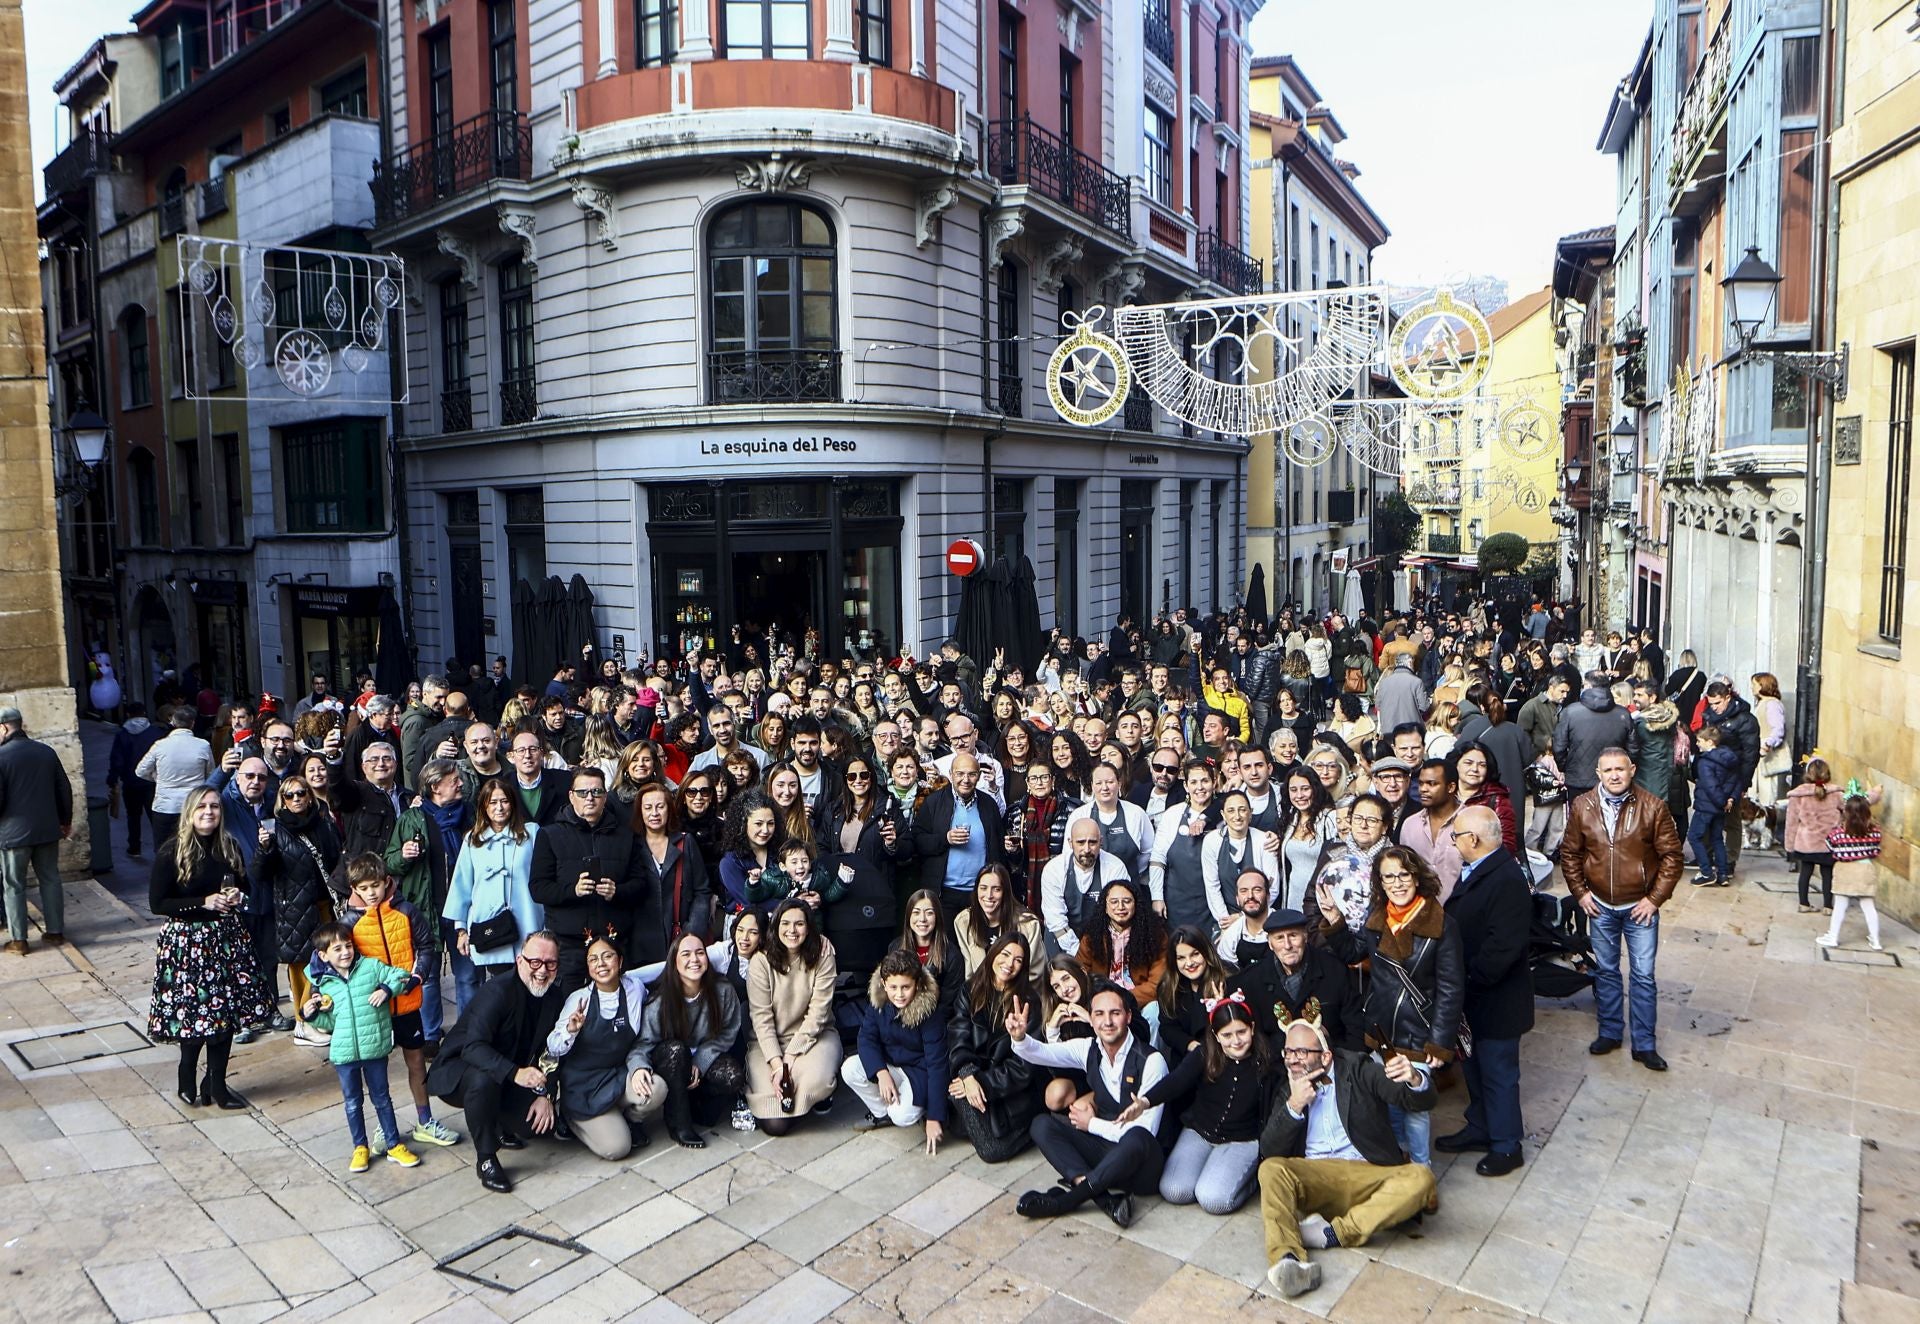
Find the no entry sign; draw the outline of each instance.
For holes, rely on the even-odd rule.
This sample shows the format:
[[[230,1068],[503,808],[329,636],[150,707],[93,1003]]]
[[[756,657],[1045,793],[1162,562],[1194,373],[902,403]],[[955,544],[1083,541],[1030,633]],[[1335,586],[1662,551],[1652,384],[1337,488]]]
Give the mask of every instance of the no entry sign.
[[[978,542],[969,538],[960,538],[951,543],[946,551],[946,564],[949,571],[957,576],[964,578],[974,574],[983,567],[985,560],[984,550]]]

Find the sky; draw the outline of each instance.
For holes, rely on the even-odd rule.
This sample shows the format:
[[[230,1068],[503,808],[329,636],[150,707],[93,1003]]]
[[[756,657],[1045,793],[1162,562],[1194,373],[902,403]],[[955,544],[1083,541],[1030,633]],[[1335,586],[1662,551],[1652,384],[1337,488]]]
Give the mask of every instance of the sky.
[[[1440,283],[1475,274],[1507,279],[1513,298],[1547,283],[1558,236],[1611,221],[1615,205],[1612,160],[1593,150],[1612,90],[1629,70],[1649,23],[1653,0],[1606,0],[1596,5],[1564,0],[1475,0],[1471,6],[1433,4],[1431,0],[1269,0],[1251,25],[1255,55],[1292,55],[1350,135],[1339,151],[1363,170],[1357,185],[1393,233],[1375,263],[1379,279],[1400,283]],[[102,32],[125,30],[137,0],[24,0],[35,159],[48,160],[58,144],[52,84]]]
[[[1614,161],[1594,149],[1613,90],[1630,69],[1650,24],[1653,0],[1473,0],[1472,5],[1445,5],[1426,0],[1268,0],[1250,27],[1254,56],[1291,55],[1349,135],[1337,153],[1361,168],[1358,188],[1392,233],[1376,257],[1376,278],[1393,283],[1446,283],[1472,274],[1502,277],[1514,299],[1549,282],[1556,238],[1614,220]]]

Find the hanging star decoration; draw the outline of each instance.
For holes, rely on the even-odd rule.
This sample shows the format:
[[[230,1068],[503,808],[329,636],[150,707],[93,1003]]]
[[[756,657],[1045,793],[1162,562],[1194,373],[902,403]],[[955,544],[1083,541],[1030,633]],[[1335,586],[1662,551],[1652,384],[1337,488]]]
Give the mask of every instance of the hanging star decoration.
[[[1100,351],[1096,348],[1074,350],[1068,356],[1068,364],[1061,373],[1062,381],[1071,385],[1074,406],[1084,408],[1087,395],[1091,393],[1102,398],[1112,396],[1112,389],[1101,379],[1099,368]]]
[[[1068,311],[1062,315],[1062,324],[1074,332],[1059,344],[1048,361],[1047,386],[1050,401],[1060,418],[1080,426],[1093,426],[1106,422],[1119,412],[1129,392],[1130,372],[1127,356],[1118,341],[1093,329],[1106,315],[1105,307],[1095,306],[1082,313]]]

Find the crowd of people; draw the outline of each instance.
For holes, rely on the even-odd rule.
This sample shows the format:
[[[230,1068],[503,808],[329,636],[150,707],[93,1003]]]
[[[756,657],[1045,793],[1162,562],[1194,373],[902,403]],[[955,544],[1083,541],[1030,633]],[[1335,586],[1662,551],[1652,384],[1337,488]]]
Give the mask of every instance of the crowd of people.
[[[1564,610],[1468,604],[1367,618],[1172,614],[1086,641],[1055,632],[1041,658],[971,657],[952,639],[923,659],[821,658],[812,639],[742,638],[699,656],[631,668],[592,652],[531,684],[508,680],[505,661],[428,675],[402,695],[335,696],[321,674],[297,703],[156,694],[153,718],[135,704],[115,743],[110,780],[134,858],[151,828],[151,908],[166,920],[156,956],[151,1037],[180,1045],[179,1096],[188,1106],[246,1107],[226,1078],[234,1044],[281,1032],[328,1054],[343,1090],[354,1172],[462,1141],[433,1106],[462,1109],[481,1184],[512,1190],[502,1154],[554,1136],[616,1161],[653,1138],[699,1148],[715,1124],[781,1136],[831,1110],[843,1084],[865,1128],[912,1127],[928,1152],[961,1138],[991,1163],[1036,1146],[1059,1180],[1019,1198],[1021,1216],[1049,1218],[1090,1203],[1124,1227],[1147,1195],[1228,1215],[1258,1194],[1273,1286],[1291,1296],[1319,1282],[1311,1254],[1438,1211],[1432,1152],[1471,1153],[1488,1179],[1522,1166],[1521,1040],[1533,1027],[1536,896],[1565,883],[1568,919],[1592,943],[1596,1055],[1620,1049],[1659,1072],[1655,970],[1660,912],[1694,859],[1694,886],[1729,886],[1743,854],[1781,842],[1800,862],[1801,910],[1833,909],[1831,943],[1857,897],[1875,943],[1873,788],[1836,788],[1818,758],[1794,777],[1778,684],[1762,673],[1739,685],[1651,638],[1570,630]],[[20,715],[0,711],[0,816],[22,795]],[[24,882],[40,842],[6,853],[10,950],[25,951]],[[1431,1135],[1435,1091],[1462,1085],[1468,1102],[1461,1130]],[[415,1116],[397,1118],[387,1082],[392,1048],[401,1048]]]

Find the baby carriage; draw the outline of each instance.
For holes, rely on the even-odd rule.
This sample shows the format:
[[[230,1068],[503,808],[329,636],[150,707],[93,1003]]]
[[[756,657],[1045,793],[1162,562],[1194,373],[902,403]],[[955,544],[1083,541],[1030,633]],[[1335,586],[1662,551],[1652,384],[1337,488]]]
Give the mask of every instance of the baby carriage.
[[[1538,890],[1547,880],[1548,869],[1533,871],[1536,888],[1531,898],[1533,907],[1528,943],[1528,956],[1536,998],[1569,998],[1593,984],[1595,968],[1588,931],[1588,916],[1569,895]],[[1546,863],[1536,854],[1532,860]]]

